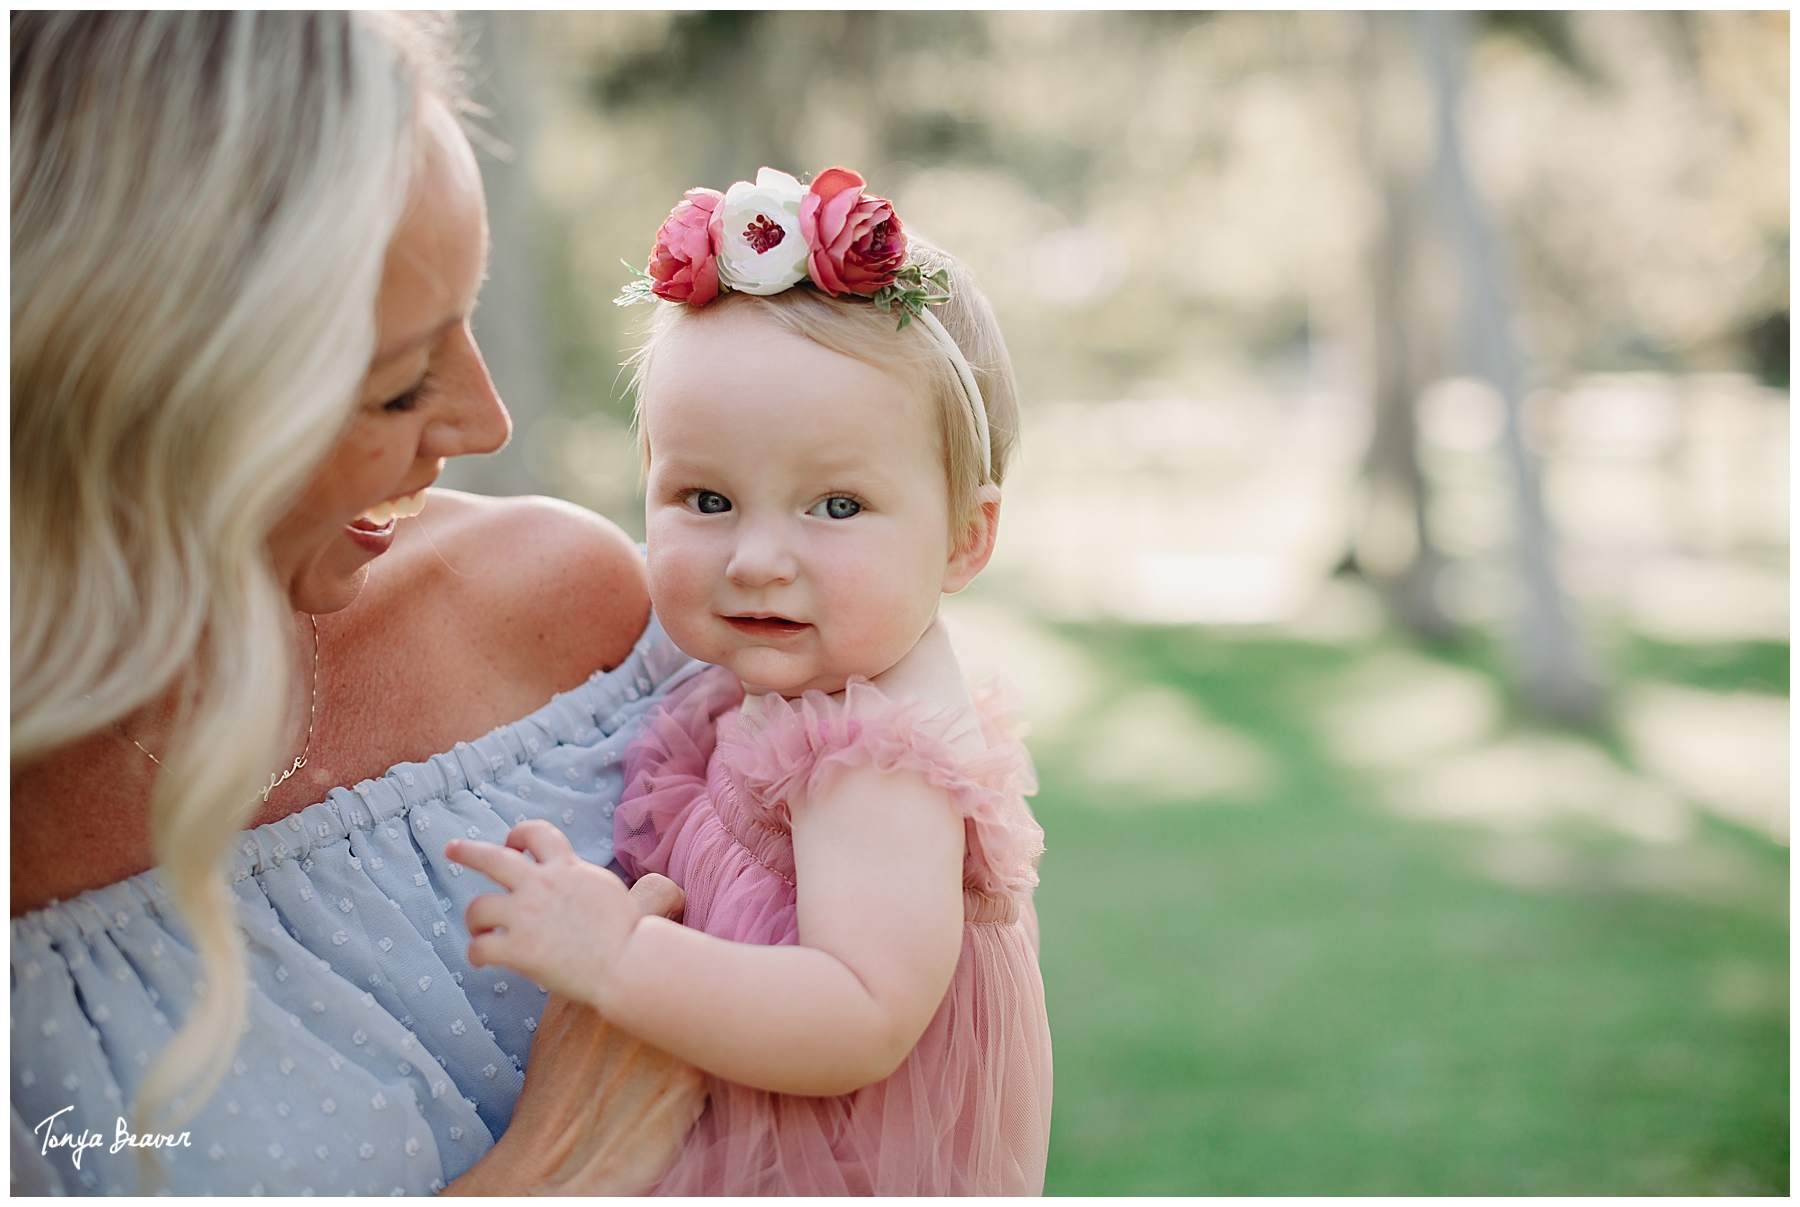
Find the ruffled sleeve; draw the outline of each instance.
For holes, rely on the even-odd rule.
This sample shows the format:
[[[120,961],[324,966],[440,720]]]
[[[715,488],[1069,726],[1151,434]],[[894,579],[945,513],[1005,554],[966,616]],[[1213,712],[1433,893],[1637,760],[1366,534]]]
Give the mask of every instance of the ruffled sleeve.
[[[984,685],[974,691],[975,709],[986,748],[975,752],[953,744],[952,738],[967,727],[967,716],[953,708],[933,707],[922,701],[893,702],[865,679],[852,679],[841,702],[814,691],[792,701],[772,695],[740,718],[725,717],[718,738],[720,753],[747,808],[784,829],[791,828],[790,807],[827,788],[843,770],[867,764],[884,773],[913,772],[944,792],[965,822],[964,889],[1024,904],[1038,882],[1036,864],[1044,848],[1043,833],[1022,798],[1036,791],[1036,779],[1015,710],[995,685]]]

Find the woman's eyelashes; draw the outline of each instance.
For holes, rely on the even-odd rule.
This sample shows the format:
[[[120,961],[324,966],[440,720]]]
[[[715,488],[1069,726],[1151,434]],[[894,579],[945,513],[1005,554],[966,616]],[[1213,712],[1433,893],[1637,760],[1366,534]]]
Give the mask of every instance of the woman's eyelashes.
[[[435,383],[435,377],[428,371],[410,389],[382,404],[382,410],[386,412],[406,412],[415,409],[430,393]]]
[[[863,510],[863,504],[852,496],[844,495],[833,495],[814,505],[807,514],[824,518],[839,520],[851,518]]]

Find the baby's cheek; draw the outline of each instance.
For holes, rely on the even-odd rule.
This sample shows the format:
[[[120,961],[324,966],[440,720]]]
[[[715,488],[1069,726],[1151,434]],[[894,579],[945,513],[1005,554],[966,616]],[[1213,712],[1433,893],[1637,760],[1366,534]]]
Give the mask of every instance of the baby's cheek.
[[[701,581],[705,576],[705,567],[692,541],[684,539],[678,524],[659,525],[653,521],[648,527],[646,564],[648,584],[652,602],[661,617],[685,607],[691,607]]]
[[[704,656],[694,646],[704,635],[710,615],[706,594],[696,589],[695,584],[677,579],[665,580],[664,589],[659,591],[653,581],[651,596],[656,615],[671,638],[687,652],[696,657]]]
[[[892,566],[869,565],[860,576],[845,580],[836,611],[851,622],[840,626],[842,665],[847,673],[857,673],[872,678],[891,668],[912,649],[929,620],[929,614],[920,615],[917,592],[908,589],[911,583],[898,581]]]
[[[680,641],[679,629],[690,626],[698,603],[706,597],[697,590],[696,577],[679,558],[652,554],[647,558],[648,584],[651,603],[656,615],[672,638]]]

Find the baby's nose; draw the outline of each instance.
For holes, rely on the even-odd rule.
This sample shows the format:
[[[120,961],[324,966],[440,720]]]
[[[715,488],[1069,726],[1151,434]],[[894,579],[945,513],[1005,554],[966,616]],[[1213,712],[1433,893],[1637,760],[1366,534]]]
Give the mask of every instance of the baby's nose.
[[[775,526],[764,524],[742,526],[726,574],[735,585],[754,588],[791,581],[797,576],[799,562]]]

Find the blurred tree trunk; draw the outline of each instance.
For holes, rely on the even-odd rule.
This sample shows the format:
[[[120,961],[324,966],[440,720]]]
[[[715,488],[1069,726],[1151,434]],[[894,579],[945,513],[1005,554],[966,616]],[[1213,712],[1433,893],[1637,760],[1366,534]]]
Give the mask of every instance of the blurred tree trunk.
[[[491,235],[488,274],[473,321],[473,329],[499,393],[513,416],[514,440],[494,455],[452,459],[446,468],[442,484],[495,496],[533,493],[543,489],[522,457],[523,437],[536,420],[559,411],[560,351],[551,314],[547,257],[552,231],[529,174],[544,99],[538,69],[539,14],[498,11],[466,14],[463,27],[474,35],[477,66],[476,99],[493,110],[492,118],[480,123],[499,137],[511,153],[478,149],[488,206]]]
[[[1556,569],[1554,542],[1543,507],[1537,467],[1524,440],[1521,410],[1527,375],[1513,335],[1499,250],[1468,174],[1463,155],[1458,117],[1468,40],[1468,17],[1460,12],[1417,13],[1416,20],[1438,107],[1438,155],[1434,181],[1437,205],[1448,226],[1461,278],[1461,324],[1471,369],[1501,392],[1506,408],[1505,448],[1512,477],[1516,533],[1514,549],[1524,597],[1511,643],[1514,680],[1527,707],[1542,717],[1592,727],[1600,721],[1601,699],[1572,624]]]
[[[782,153],[788,140],[782,117],[790,108],[778,85],[793,81],[770,79],[767,64],[772,36],[771,23],[779,14],[764,12],[712,12],[697,15],[698,27],[692,31],[699,79],[715,96],[739,99],[719,106],[708,124],[712,135],[695,184],[724,190],[737,180],[753,180],[760,166],[782,167]]]
[[[1362,158],[1380,197],[1382,218],[1367,253],[1374,431],[1363,469],[1368,501],[1358,533],[1357,567],[1375,582],[1404,626],[1427,640],[1446,640],[1457,628],[1441,607],[1436,588],[1444,560],[1432,537],[1426,484],[1417,457],[1416,399],[1429,375],[1423,368],[1423,341],[1410,331],[1417,316],[1407,306],[1405,284],[1412,273],[1421,217],[1416,184],[1384,138],[1379,84],[1389,53],[1390,15],[1365,13],[1355,63],[1361,109],[1359,129]]]

